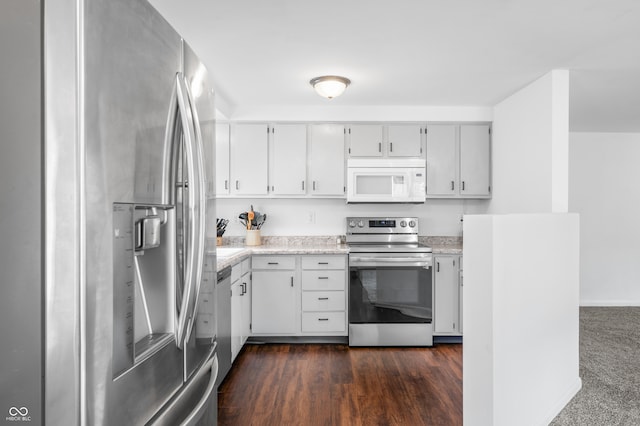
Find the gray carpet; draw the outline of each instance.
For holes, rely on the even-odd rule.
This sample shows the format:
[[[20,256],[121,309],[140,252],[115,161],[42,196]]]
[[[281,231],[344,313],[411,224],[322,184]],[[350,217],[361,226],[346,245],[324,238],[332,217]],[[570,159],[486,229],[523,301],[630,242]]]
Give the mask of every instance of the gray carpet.
[[[582,380],[582,388],[550,425],[556,426],[573,425],[585,426],[616,425],[640,425],[640,307],[582,307],[580,311],[580,376]]]

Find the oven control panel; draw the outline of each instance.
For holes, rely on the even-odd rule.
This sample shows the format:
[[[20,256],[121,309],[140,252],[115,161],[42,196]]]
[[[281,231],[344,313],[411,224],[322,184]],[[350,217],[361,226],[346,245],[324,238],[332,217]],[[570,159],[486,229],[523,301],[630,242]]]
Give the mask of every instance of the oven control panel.
[[[418,234],[418,217],[346,217],[347,234]]]

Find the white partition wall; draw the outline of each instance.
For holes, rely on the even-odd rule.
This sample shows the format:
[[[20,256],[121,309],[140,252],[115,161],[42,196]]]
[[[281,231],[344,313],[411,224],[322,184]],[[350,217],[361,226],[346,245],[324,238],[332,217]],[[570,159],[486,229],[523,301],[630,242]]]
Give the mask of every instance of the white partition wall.
[[[463,402],[464,422],[465,426],[486,425],[506,426],[517,425],[546,425],[553,419],[580,388],[578,341],[579,255],[579,218],[577,214],[516,214],[512,215],[478,215],[464,216],[464,300],[465,336],[463,356]]]
[[[568,174],[569,72],[565,70],[553,70],[496,105],[494,110],[492,149],[493,196],[489,206],[488,213],[537,213],[554,212],[563,213],[568,211]]]

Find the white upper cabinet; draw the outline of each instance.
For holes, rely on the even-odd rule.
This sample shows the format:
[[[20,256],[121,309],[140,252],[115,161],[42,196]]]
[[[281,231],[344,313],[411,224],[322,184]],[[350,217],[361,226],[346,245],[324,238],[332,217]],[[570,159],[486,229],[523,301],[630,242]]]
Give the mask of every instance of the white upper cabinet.
[[[452,196],[456,194],[457,176],[457,125],[428,125],[426,153],[427,186],[427,195],[441,195]]]
[[[401,124],[397,125],[391,125],[387,126],[387,141],[388,157],[420,157],[422,154],[422,138],[423,130],[422,126],[416,125],[408,125]]]
[[[238,124],[231,126],[230,163],[231,185],[231,194],[238,195],[267,195],[268,191],[268,133],[269,129],[267,124]]]
[[[345,192],[345,157],[344,134],[344,126],[336,124],[315,124],[309,126],[310,137],[309,160],[309,191],[311,195],[320,196],[344,196]]]
[[[460,125],[460,194],[467,196],[490,196],[490,129],[489,125]]]
[[[216,195],[228,195],[230,186],[229,165],[229,159],[230,135],[229,124],[221,123],[216,125],[216,132],[215,136],[216,144],[216,155],[215,159],[216,173]]]
[[[302,124],[275,124],[271,129],[271,165],[270,169],[271,179],[271,193],[275,195],[304,195],[306,192],[306,168],[307,134],[306,125]]]
[[[427,129],[426,147],[427,171],[427,198],[491,198],[491,157],[490,124],[428,124]]]
[[[359,125],[351,125],[349,128],[349,149],[350,157],[379,157],[383,156],[383,126],[375,124],[361,124]]]

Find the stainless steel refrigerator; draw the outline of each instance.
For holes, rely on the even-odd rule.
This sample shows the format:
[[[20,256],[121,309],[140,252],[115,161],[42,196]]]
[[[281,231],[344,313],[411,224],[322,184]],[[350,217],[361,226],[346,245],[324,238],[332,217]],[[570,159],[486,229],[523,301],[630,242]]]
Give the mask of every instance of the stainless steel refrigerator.
[[[217,411],[215,382],[217,377],[215,289],[216,284],[214,166],[214,120],[213,93],[206,70],[191,49],[146,0],[4,0],[0,5],[0,325],[0,422],[57,425],[215,424]]]

